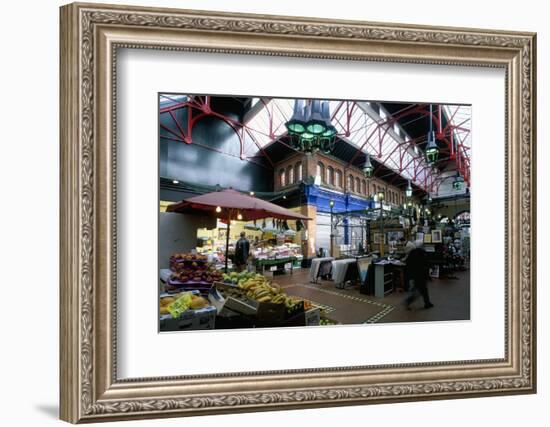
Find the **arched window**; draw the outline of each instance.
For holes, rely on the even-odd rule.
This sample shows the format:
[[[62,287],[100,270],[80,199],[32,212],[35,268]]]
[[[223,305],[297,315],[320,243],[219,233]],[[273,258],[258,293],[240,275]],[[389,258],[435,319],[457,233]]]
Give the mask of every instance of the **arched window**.
[[[286,174],[287,174],[286,181],[287,179],[287,184],[290,185],[294,183],[294,169],[292,166],[288,166]]]
[[[320,176],[322,182],[324,182],[326,181],[325,172],[325,168],[322,162],[318,162],[317,167],[316,175]]]
[[[352,174],[348,175],[348,191],[350,192],[354,192],[354,180]]]
[[[334,169],[330,166],[328,166],[326,170],[326,182],[329,184],[334,186],[335,182],[334,181]]]
[[[298,162],[295,166],[295,173],[294,173],[296,181],[298,182],[302,181],[303,177],[302,163],[300,162]]]
[[[279,183],[281,187],[287,186],[286,185],[286,180],[285,171],[284,169],[280,169],[279,174]]]
[[[342,173],[340,170],[336,170],[335,173],[335,185],[340,188],[342,188]]]
[[[357,176],[355,179],[355,191],[358,193],[362,192],[361,191],[361,182],[359,178]]]
[[[364,180],[362,180],[362,183],[361,192],[364,196],[365,195],[367,194],[366,183],[366,181]]]

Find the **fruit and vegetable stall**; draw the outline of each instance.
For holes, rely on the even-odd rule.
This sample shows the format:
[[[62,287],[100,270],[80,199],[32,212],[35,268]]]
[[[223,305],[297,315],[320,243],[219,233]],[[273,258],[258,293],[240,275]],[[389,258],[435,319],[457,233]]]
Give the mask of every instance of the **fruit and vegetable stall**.
[[[159,306],[160,331],[200,330],[251,327],[317,326],[335,324],[326,317],[322,308],[304,298],[288,295],[282,287],[261,274],[247,271],[226,273],[216,268],[214,263],[208,261],[207,257],[200,254],[173,254],[170,258],[169,269],[161,271]]]

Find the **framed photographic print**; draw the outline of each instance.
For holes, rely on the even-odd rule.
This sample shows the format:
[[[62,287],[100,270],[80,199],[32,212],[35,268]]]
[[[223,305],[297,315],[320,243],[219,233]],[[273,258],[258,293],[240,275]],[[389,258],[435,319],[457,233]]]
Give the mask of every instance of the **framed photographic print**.
[[[435,243],[437,242],[432,242],[432,234],[425,234],[423,239],[424,243]]]
[[[448,28],[76,3],[61,8],[61,213],[60,354],[61,418],[72,423],[496,395],[530,393],[536,391],[535,182],[535,33]],[[368,256],[368,234],[385,254],[385,233],[397,230],[413,237],[412,217],[421,217],[433,232],[418,234],[436,244],[461,232],[451,271],[467,299],[458,312],[445,305],[446,270],[428,288],[436,309],[401,310],[397,293],[385,285],[386,269],[404,267],[384,256],[373,263],[373,286],[354,285],[353,274]],[[477,261],[496,246],[505,250],[482,266]],[[404,349],[409,339],[433,344]],[[437,257],[438,245],[430,245],[426,258]],[[316,270],[334,280],[317,280]],[[332,253],[341,248],[338,259],[320,255]],[[233,357],[219,357],[229,347]]]
[[[431,242],[434,243],[441,243],[442,241],[442,231],[440,230],[432,230],[431,233]]]

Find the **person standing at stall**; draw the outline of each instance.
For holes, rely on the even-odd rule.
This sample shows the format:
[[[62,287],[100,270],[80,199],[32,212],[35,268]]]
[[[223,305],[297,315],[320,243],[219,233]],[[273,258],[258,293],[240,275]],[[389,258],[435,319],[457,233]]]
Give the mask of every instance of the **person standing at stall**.
[[[237,242],[235,248],[235,262],[238,272],[243,271],[246,267],[250,251],[250,242],[245,238],[246,234],[244,231],[240,233],[240,238]]]
[[[422,297],[424,302],[424,308],[427,309],[434,307],[434,306],[430,300],[429,294],[427,286],[427,282],[429,275],[429,271],[426,251],[420,246],[410,250],[406,258],[406,265],[407,277],[413,280],[414,284],[414,287],[411,293],[406,299],[404,303],[406,308],[410,310],[410,306],[418,296],[419,293]]]

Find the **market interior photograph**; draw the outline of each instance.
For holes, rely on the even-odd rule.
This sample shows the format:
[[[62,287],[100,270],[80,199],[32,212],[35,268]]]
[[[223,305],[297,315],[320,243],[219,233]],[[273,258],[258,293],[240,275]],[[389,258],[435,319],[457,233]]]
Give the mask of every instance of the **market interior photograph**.
[[[160,93],[159,98],[159,198],[158,241],[159,286],[159,332],[268,327],[318,327],[400,322],[459,321],[470,320],[470,211],[471,105],[462,105],[319,99],[305,99]]]

